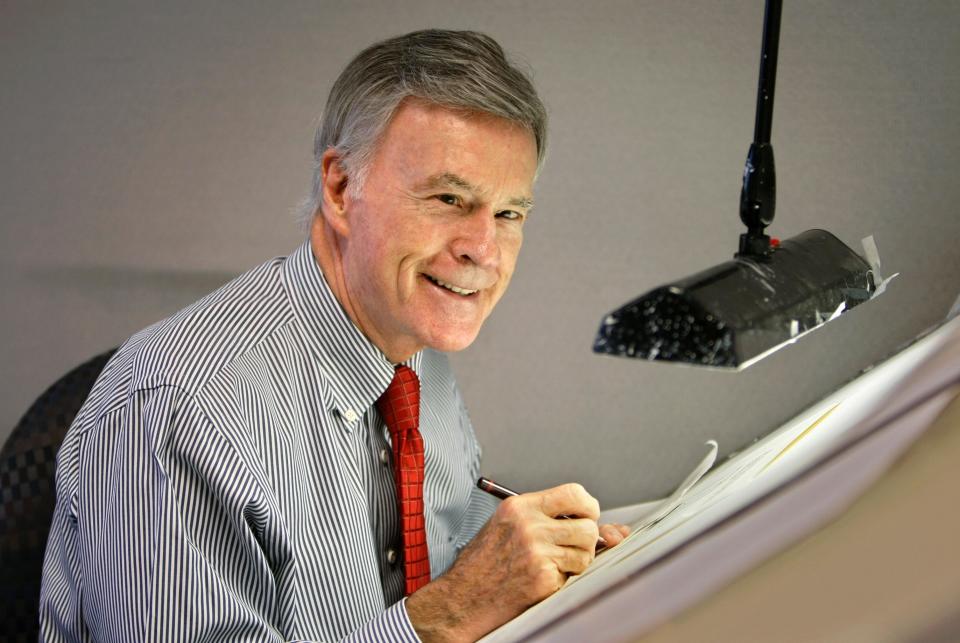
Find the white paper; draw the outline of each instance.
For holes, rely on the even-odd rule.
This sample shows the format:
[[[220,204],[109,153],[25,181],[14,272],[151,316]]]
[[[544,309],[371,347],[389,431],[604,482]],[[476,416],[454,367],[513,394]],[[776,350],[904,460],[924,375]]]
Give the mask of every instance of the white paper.
[[[843,445],[918,404],[927,395],[960,378],[960,319],[956,319],[841,388],[754,444],[731,457],[698,480],[697,472],[707,471],[716,452],[715,442],[705,459],[673,495],[639,520],[640,528],[616,547],[599,555],[593,565],[552,596],[489,635],[484,641],[514,641],[528,636],[544,625],[574,612],[589,600],[598,597],[710,528],[775,489],[781,488]],[[697,584],[695,575],[687,582]]]

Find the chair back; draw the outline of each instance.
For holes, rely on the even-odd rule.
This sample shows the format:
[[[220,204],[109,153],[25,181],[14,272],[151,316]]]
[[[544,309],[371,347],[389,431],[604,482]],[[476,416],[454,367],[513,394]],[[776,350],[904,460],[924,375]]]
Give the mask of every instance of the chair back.
[[[0,451],[0,580],[0,641],[36,641],[38,637],[38,609],[44,555],[56,499],[55,480],[56,455],[66,433],[114,349],[97,356],[72,370],[57,381],[36,400],[18,423]]]

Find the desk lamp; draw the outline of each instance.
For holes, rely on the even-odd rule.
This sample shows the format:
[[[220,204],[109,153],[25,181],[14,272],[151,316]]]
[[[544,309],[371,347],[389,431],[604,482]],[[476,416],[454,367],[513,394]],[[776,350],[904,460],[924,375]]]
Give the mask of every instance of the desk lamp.
[[[602,322],[593,347],[596,353],[740,370],[880,292],[871,265],[831,233],[814,228],[782,242],[765,235],[765,228],[773,222],[775,206],[775,171],[773,150],[770,140],[782,0],[766,0],[754,137],[747,156],[740,199],[740,218],[748,229],[739,238],[739,249],[732,260],[648,292],[607,315]]]

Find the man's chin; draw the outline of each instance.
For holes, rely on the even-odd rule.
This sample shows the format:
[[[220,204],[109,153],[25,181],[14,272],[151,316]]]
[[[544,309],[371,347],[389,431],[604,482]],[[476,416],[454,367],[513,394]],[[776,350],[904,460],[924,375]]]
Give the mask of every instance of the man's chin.
[[[479,328],[474,329],[464,329],[439,333],[433,333],[426,341],[425,346],[437,351],[450,353],[461,351],[469,347],[475,340],[479,332]]]

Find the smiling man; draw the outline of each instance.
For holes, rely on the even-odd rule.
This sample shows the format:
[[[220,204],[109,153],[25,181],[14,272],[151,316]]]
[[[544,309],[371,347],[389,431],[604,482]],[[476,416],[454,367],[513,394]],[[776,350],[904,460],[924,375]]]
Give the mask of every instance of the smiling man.
[[[458,351],[470,345],[510,281],[522,241],[524,219],[532,206],[532,187],[537,167],[536,143],[532,131],[492,115],[454,110],[413,97],[400,102],[366,175],[362,190],[353,190],[334,147],[323,152],[323,215],[315,218],[310,240],[323,272],[346,312],[393,363],[402,362],[426,346],[441,351]]]
[[[496,42],[478,33],[429,30],[370,46],[348,65],[333,87],[315,143],[315,178],[307,209],[311,222],[309,239],[293,254],[255,268],[197,303],[133,336],[108,364],[63,443],[57,469],[58,502],[47,550],[40,616],[44,640],[433,640],[474,640],[550,594],[591,562],[598,534],[615,546],[625,535],[622,526],[597,526],[598,503],[578,485],[569,484],[496,503],[475,488],[481,453],[444,353],[469,346],[511,281],[533,199],[532,187],[544,153],[546,114],[528,78],[509,64]]]

